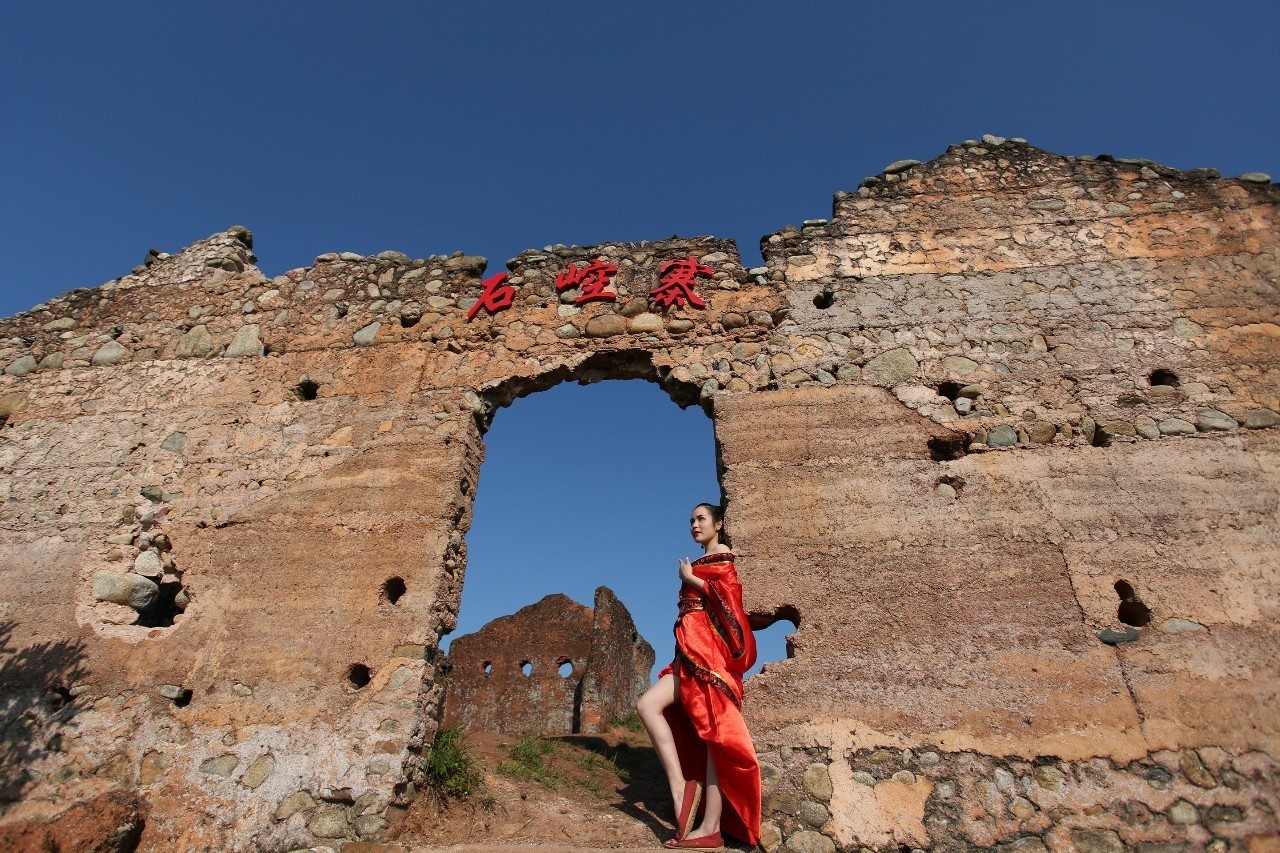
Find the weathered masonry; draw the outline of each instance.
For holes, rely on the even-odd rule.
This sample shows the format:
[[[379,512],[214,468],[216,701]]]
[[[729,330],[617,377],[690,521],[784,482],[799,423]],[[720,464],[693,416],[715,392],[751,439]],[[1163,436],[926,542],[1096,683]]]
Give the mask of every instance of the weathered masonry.
[[[652,647],[638,635],[629,612],[608,586],[596,589],[593,608],[585,607],[561,594],[553,594],[512,614],[497,618],[474,633],[456,638],[451,642],[441,725],[497,732],[540,735],[606,731],[610,722],[634,712],[636,702],[648,687],[655,656]]]
[[[102,835],[140,834],[141,849],[292,849],[332,838],[388,838],[414,792],[416,765],[439,723],[438,639],[455,625],[484,428],[495,407],[561,381],[643,377],[712,415],[747,606],[762,623],[785,616],[797,625],[788,657],[750,681],[745,708],[764,765],[768,848],[1117,849],[1161,841],[1227,851],[1278,844],[1280,456],[1280,192],[1263,176],[1174,171],[1150,162],[1055,156],[1010,139],[955,145],[931,163],[900,162],[835,201],[833,215],[764,238],[765,267],[744,270],[732,241],[703,238],[527,251],[509,263],[510,307],[465,317],[485,286],[484,258],[329,255],[270,280],[255,268],[249,231],[235,227],[96,289],[78,291],[0,322],[0,489],[0,677],[5,718],[2,838],[57,837],[92,815]],[[684,257],[710,269],[695,282],[706,307],[658,305],[650,295],[666,264]],[[581,303],[555,279],[596,260],[616,267],[616,300]]]

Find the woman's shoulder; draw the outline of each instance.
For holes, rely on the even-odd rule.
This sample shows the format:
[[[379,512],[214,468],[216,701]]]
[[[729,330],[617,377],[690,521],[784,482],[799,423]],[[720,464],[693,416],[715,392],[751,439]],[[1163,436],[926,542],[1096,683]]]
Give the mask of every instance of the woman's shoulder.
[[[719,563],[733,563],[734,557],[732,552],[727,549],[722,551],[711,551],[706,554],[694,562],[693,565],[703,565]]]

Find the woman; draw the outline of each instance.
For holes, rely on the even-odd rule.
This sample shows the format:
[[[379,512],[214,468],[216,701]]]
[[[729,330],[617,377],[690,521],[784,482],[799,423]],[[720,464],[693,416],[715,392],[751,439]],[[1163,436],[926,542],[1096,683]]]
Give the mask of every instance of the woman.
[[[741,604],[741,589],[724,534],[721,506],[701,504],[694,509],[690,522],[692,536],[704,548],[704,556],[693,562],[683,558],[679,565],[681,584],[675,658],[659,675],[658,682],[639,699],[637,709],[668,776],[677,820],[675,838],[664,843],[669,848],[716,851],[723,848],[721,830],[750,844],[759,843],[761,800],[759,764],[742,715],[743,676],[756,660],[755,641]],[[703,806],[702,822],[694,828],[700,801]]]

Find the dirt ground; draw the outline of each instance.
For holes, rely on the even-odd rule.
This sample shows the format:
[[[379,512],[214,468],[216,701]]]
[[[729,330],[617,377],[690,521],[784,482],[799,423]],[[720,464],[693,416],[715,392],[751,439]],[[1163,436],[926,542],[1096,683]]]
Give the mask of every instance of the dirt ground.
[[[657,758],[645,734],[619,727],[600,735],[574,735],[524,739],[517,736],[484,732],[469,732],[466,741],[479,765],[483,781],[480,790],[470,798],[443,800],[426,792],[412,805],[395,841],[409,850],[438,849],[475,844],[562,849],[657,848],[673,834],[670,796]]]

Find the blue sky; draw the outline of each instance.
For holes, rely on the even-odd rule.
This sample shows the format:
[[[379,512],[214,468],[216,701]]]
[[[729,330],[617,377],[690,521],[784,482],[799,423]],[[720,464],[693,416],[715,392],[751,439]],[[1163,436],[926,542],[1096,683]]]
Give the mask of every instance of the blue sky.
[[[719,501],[712,422],[699,406],[681,410],[657,385],[638,380],[602,382],[588,386],[566,383],[515,401],[509,408],[498,410],[485,438],[486,453],[476,494],[473,525],[467,538],[469,559],[458,626],[451,638],[474,631],[495,616],[511,612],[558,591],[590,607],[596,586],[608,585],[630,609],[640,631],[655,648],[657,670],[672,659],[675,601],[679,591],[678,559],[702,555],[687,529],[691,509],[702,501]],[[774,639],[773,660],[784,657],[783,638],[789,622],[762,633]]]
[[[127,273],[152,247],[171,252],[235,223],[253,228],[261,267],[272,276],[329,251],[483,254],[494,269],[526,247],[702,234],[736,238],[748,264],[757,262],[760,235],[830,212],[830,196],[899,158],[931,159],[952,143],[987,132],[1019,137],[1058,153],[1147,157],[1177,168],[1213,166],[1226,175],[1258,170],[1280,177],[1274,36],[1280,27],[1280,2],[903,2],[391,3],[259,3],[11,3],[0,36],[0,315],[9,315],[73,287],[93,286]],[[565,590],[590,559],[574,532],[584,509],[615,505],[620,483],[599,473],[610,465],[636,477],[617,449],[567,450],[566,430],[497,466],[503,434],[532,436],[541,405],[567,425],[606,409],[615,429],[679,416],[710,480],[651,485],[637,498],[649,513],[592,513],[591,525],[610,525],[605,542],[649,541],[654,529],[682,531],[687,505],[715,492],[709,421],[698,411],[681,413],[652,387],[621,384],[547,391],[498,414],[480,484],[463,626],[485,607],[470,589],[485,567],[486,502],[517,486],[502,479],[554,456],[565,479],[599,488],[545,522],[550,557],[526,558],[518,569]],[[650,468],[642,445],[628,445],[634,468]],[[682,551],[678,541],[664,548],[660,576]],[[644,632],[660,649],[670,644],[666,627]],[[529,496],[527,506],[551,507],[551,498]]]

